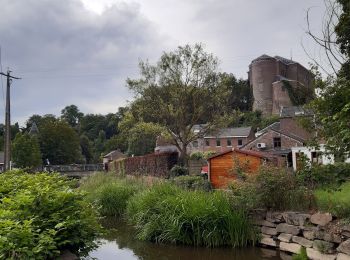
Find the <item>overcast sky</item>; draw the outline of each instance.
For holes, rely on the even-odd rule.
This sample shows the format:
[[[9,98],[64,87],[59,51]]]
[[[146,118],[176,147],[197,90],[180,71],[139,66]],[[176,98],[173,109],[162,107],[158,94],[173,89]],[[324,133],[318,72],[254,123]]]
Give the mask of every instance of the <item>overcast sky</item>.
[[[163,51],[171,50],[180,45],[201,42],[206,46],[206,50],[215,54],[221,61],[221,70],[245,78],[251,60],[263,54],[278,55],[294,59],[307,67],[309,61],[301,46],[301,40],[312,53],[317,49],[305,34],[306,23],[305,18],[306,10],[311,7],[313,29],[319,30],[323,13],[323,0],[123,0],[0,0],[0,44],[2,48],[2,68],[4,72],[9,66],[15,75],[24,79],[14,81],[12,87],[12,122],[24,123],[31,114],[58,114],[67,105],[76,104],[83,113],[101,113],[116,112],[118,107],[126,105],[128,100],[132,100],[132,95],[125,86],[126,77],[136,78],[138,74],[138,61],[145,58],[155,63]],[[4,121],[4,99],[0,94],[0,121]],[[3,87],[6,79],[2,79]]]

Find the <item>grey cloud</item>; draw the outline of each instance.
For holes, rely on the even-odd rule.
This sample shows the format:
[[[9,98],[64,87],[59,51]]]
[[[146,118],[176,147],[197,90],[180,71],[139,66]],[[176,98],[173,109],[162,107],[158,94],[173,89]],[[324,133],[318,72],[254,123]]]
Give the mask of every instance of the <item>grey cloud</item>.
[[[131,97],[125,86],[125,80],[127,76],[136,76],[138,71],[137,64],[139,59],[158,57],[163,48],[162,44],[163,40],[157,31],[155,26],[141,14],[137,5],[122,3],[112,6],[100,15],[87,11],[79,0],[0,0],[0,42],[3,53],[3,65],[11,67],[16,75],[23,76],[22,80],[14,82],[12,90],[12,109],[14,117],[13,121],[20,120],[34,113],[58,113],[66,105],[73,103],[79,106],[83,112],[108,112],[114,106],[116,112],[118,105],[124,105],[126,99]],[[4,117],[0,114],[1,122]]]

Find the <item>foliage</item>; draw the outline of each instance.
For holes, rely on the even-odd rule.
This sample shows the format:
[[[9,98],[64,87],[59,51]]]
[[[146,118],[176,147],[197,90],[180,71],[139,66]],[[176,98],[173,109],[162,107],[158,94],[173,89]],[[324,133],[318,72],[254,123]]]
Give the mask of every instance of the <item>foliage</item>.
[[[319,188],[336,188],[346,181],[350,180],[350,163],[334,163],[336,164],[322,165],[312,165],[312,167],[305,166],[300,169],[297,173],[297,177],[300,184],[308,187],[312,189]]]
[[[293,255],[292,260],[307,260],[309,259],[307,255],[306,249],[305,247],[301,247],[299,254]]]
[[[128,154],[138,156],[153,153],[156,145],[156,139],[164,130],[164,128],[154,123],[149,123],[141,122],[136,124],[130,129],[128,129]]]
[[[92,163],[94,160],[94,156],[93,145],[91,141],[90,141],[86,135],[81,135],[80,138],[80,145],[82,153],[83,156],[85,160],[83,161],[86,163]]]
[[[66,121],[71,127],[76,127],[79,123],[81,119],[84,115],[85,114],[81,113],[76,105],[69,105],[71,106],[66,106],[61,112],[61,119]]]
[[[248,111],[243,113],[241,112],[232,113],[232,117],[229,124],[230,127],[245,127],[250,126],[254,129],[262,129],[275,122],[279,121],[279,117],[275,115],[269,116],[270,117],[263,116],[261,111],[257,110],[255,111]]]
[[[168,184],[160,184],[135,195],[130,200],[127,207],[127,215],[129,220],[136,226],[137,232],[137,237],[143,240],[200,246],[204,246],[213,247],[226,245],[234,247],[241,247],[256,242],[258,237],[255,229],[243,212],[233,210],[225,194],[219,192],[209,193],[197,191],[186,191]]]
[[[319,209],[326,212],[329,212],[336,216],[340,218],[350,218],[350,182],[343,183],[337,190],[324,189],[317,189],[315,192],[316,202]]]
[[[175,177],[179,176],[188,175],[189,173],[189,171],[187,167],[182,166],[178,165],[174,165],[171,169],[170,171],[170,175],[171,177]]]
[[[214,128],[223,123],[222,117],[227,111],[228,107],[225,101],[228,94],[228,89],[221,84],[220,78],[217,73],[218,61],[213,55],[205,52],[202,45],[197,44],[193,46],[187,45],[172,52],[164,53],[157,64],[153,65],[144,62],[140,62],[141,78],[136,80],[127,79],[127,83],[130,89],[134,91],[136,98],[132,105],[133,113],[145,122],[153,122],[165,127],[168,132],[181,153],[181,158],[186,164],[187,148],[188,144],[197,139],[198,136]],[[200,133],[195,133],[192,131],[193,125],[197,124],[202,122],[206,124]]]
[[[49,121],[43,122],[38,126],[39,130],[39,141],[42,155],[44,160],[48,158],[51,164],[65,164],[76,163],[82,161],[82,157],[80,143],[78,134],[64,121],[56,120]]]
[[[13,160],[17,167],[22,168],[34,168],[40,166],[42,162],[42,158],[39,143],[37,137],[33,136],[33,137],[26,133],[24,134],[18,133],[15,138],[12,145],[12,156]]]
[[[210,191],[211,189],[211,185],[209,181],[202,176],[179,176],[172,179],[171,180],[172,183],[181,188],[189,190],[197,190]]]
[[[131,196],[138,192],[143,190],[146,184],[140,179],[121,178],[115,174],[111,174],[103,172],[99,172],[83,180],[79,188],[81,190],[87,193],[87,199],[95,205],[103,216],[122,216],[125,212],[127,203]]]
[[[190,158],[192,160],[199,160],[204,159],[206,160],[212,156],[216,154],[216,151],[212,151],[200,152],[199,151],[191,153]]]
[[[306,104],[310,102],[314,97],[314,90],[311,88],[307,88],[303,85],[297,84],[297,86],[293,87],[288,80],[283,80],[283,87],[287,89],[288,95],[291,101],[294,106],[298,106]]]
[[[275,210],[308,210],[314,206],[314,201],[312,191],[306,187],[299,184],[295,176],[291,173],[287,172],[283,169],[265,166],[260,168],[258,175],[249,176],[244,182],[233,182],[230,187],[233,195],[232,202],[236,208],[242,207],[247,209],[262,207]]]
[[[68,249],[77,254],[84,254],[96,246],[94,241],[98,235],[100,228],[97,219],[96,213],[92,205],[86,202],[83,194],[71,188],[73,183],[58,175],[54,174],[49,175],[42,173],[30,174],[20,171],[10,171],[0,175],[0,252],[0,259],[42,259],[55,258],[63,250]]]

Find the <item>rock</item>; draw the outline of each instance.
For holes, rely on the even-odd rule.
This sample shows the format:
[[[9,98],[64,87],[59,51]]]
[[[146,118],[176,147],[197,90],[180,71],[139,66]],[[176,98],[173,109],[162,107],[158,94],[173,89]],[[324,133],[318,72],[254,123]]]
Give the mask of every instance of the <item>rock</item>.
[[[341,235],[344,237],[350,238],[350,231],[347,231],[345,230],[341,232]]]
[[[269,238],[265,238],[267,237],[261,239],[260,244],[271,246],[276,247],[277,245],[276,241],[273,240],[275,239]]]
[[[298,235],[300,232],[300,228],[293,225],[291,225],[284,223],[280,223],[282,224],[277,225],[276,229],[278,233],[288,233],[294,235]]]
[[[337,258],[337,260],[350,260],[350,256],[342,253],[338,253]]]
[[[320,252],[326,254],[330,254],[334,252],[334,244],[330,242],[328,242],[321,240],[314,240],[313,243],[313,248],[318,250]]]
[[[315,238],[319,239],[320,240],[324,240],[329,242],[340,243],[342,242],[342,240],[340,236],[335,234],[333,234],[320,230],[315,232]]]
[[[249,217],[250,215],[251,219],[256,220],[264,220],[266,216],[266,212],[268,212],[264,209],[254,209],[249,212]]]
[[[303,214],[295,212],[284,212],[286,213],[282,213],[282,215],[286,223],[291,225],[304,226],[306,222],[307,223],[311,216],[310,214]]]
[[[346,231],[350,232],[350,225],[343,225],[341,229],[344,231]]]
[[[291,242],[292,238],[292,235],[290,234],[285,233],[281,233],[278,237],[277,239],[283,242]]]
[[[277,231],[276,228],[271,228],[263,226],[262,228],[261,226],[261,232],[264,234],[273,235],[277,235]]]
[[[266,214],[266,220],[270,222],[276,223],[280,223],[284,220],[283,219],[282,213],[278,212],[271,212],[269,210]]]
[[[261,226],[272,227],[276,227],[277,225],[271,222],[264,220],[257,220],[253,222],[255,223],[254,224]]]
[[[332,215],[329,213],[316,213],[312,215],[311,216],[310,221],[312,222],[310,223],[316,224],[321,226],[325,226],[326,225],[330,222],[332,221]]]
[[[310,247],[314,246],[313,245],[313,242],[305,238],[297,236],[293,236],[292,239],[292,241],[301,245],[307,248]]]
[[[337,249],[338,252],[344,253],[348,255],[350,255],[350,239],[349,239],[345,241],[340,244]]]
[[[300,245],[296,243],[292,243],[280,242],[280,243],[279,247],[281,251],[284,251],[294,253],[296,254],[300,253],[301,245]]]
[[[261,237],[264,238],[271,238],[271,235],[269,235],[261,233]]]
[[[306,248],[306,250],[308,258],[312,259],[313,260],[332,260],[336,259],[337,256],[335,255],[326,254],[322,254],[322,253],[312,248]]]
[[[303,236],[308,239],[310,240],[314,240],[315,238],[315,231],[308,231],[304,230],[303,232]]]

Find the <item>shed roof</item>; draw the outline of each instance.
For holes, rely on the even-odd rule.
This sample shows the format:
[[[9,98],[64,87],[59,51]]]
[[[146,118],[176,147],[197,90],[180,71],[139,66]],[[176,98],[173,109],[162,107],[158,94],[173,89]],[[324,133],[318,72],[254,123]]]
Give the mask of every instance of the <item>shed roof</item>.
[[[310,116],[314,115],[314,113],[311,109],[307,109],[301,106],[293,106],[289,107],[283,107],[280,112],[280,117],[291,117],[306,116]]]
[[[235,152],[243,154],[250,155],[255,157],[264,158],[273,158],[274,156],[270,154],[262,152],[247,150],[237,149],[233,149],[210,157],[207,159],[210,160],[232,152]]]

